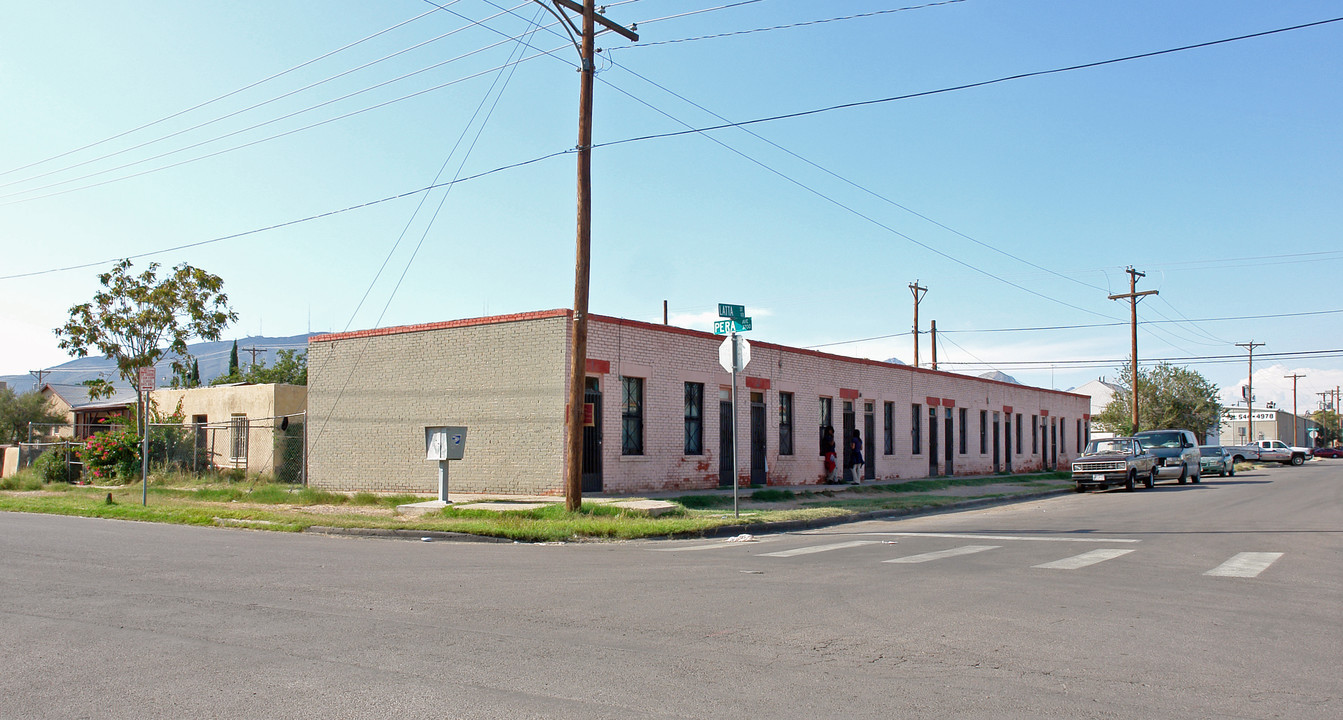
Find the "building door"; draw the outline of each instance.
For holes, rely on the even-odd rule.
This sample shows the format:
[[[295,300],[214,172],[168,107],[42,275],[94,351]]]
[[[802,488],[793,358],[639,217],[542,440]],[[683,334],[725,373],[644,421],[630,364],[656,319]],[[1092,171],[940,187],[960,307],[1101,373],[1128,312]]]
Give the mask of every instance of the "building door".
[[[583,492],[602,492],[602,456],[601,413],[601,396],[599,378],[589,377],[585,379],[584,403],[591,406],[591,424],[585,422],[583,430],[582,471],[581,487]],[[584,413],[586,422],[588,413],[586,407]]]
[[[729,391],[720,391],[720,407],[719,482],[720,486],[731,487],[733,483],[733,456],[732,425],[733,421],[732,408]],[[725,394],[728,398],[724,399]]]
[[[954,474],[953,460],[954,456],[953,445],[954,430],[953,426],[952,409],[946,407],[944,426],[945,430],[944,437],[944,448],[945,472],[948,476]]]
[[[939,448],[938,427],[938,412],[937,407],[933,406],[929,408],[929,430],[928,434],[929,438],[928,454],[929,462],[929,476],[936,476],[940,474],[938,462],[939,462],[938,453]]]
[[[1005,469],[1008,474],[1013,473],[1012,431],[1011,414],[1005,414],[1003,424]]]
[[[851,442],[855,426],[855,413],[853,402],[849,400],[844,400],[842,408],[842,415],[843,433],[842,437],[843,447],[842,457],[843,461],[843,474],[842,478],[845,482],[857,480],[851,476],[853,461],[851,450]]]
[[[992,418],[992,465],[994,473],[999,473],[1001,469],[1000,456],[1001,451],[1000,446],[1001,442],[1000,415],[998,412],[994,412]]]
[[[865,461],[864,470],[864,479],[876,480],[875,461],[876,456],[874,402],[870,401],[864,401],[864,457]]]
[[[1056,419],[1051,417],[1050,422],[1050,463],[1051,469],[1057,470],[1057,428]]]
[[[765,485],[767,481],[766,448],[766,411],[763,393],[759,392],[750,392],[750,399],[751,404],[750,413],[750,481],[752,485]]]

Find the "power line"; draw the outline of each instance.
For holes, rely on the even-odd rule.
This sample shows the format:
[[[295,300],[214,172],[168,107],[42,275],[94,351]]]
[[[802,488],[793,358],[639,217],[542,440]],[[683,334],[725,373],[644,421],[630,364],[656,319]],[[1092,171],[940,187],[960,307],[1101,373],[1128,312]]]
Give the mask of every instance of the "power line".
[[[1016,74],[988,80],[889,97],[847,103],[744,121],[728,123],[687,130],[641,136],[595,144],[595,148],[694,134],[815,115],[839,110],[850,109],[972,89],[1022,79],[1098,67],[1256,38],[1343,21],[1343,16],[1319,21],[1211,41],[1070,66]]]
[[[612,50],[622,50],[730,37],[764,32],[798,28],[841,21],[868,18],[893,13],[927,8],[964,2],[966,0],[943,0],[924,4],[823,19],[745,30],[669,40],[646,42],[616,48]],[[644,24],[727,8],[749,3],[739,3],[732,5],[685,13],[641,22],[637,24]]]
[[[432,14],[437,10],[430,10],[414,17],[297,65],[254,82],[232,91],[150,122],[97,141],[41,160],[0,172],[1,176],[39,165],[85,150],[89,149],[154,126],[233,96],[325,59]]]

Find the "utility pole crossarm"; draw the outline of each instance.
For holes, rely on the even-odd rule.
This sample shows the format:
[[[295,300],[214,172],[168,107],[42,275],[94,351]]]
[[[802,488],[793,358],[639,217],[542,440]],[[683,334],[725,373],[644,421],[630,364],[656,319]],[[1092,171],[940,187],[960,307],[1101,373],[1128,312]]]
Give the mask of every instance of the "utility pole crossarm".
[[[1130,266],[1125,270],[1130,276],[1130,292],[1126,294],[1119,294],[1109,295],[1108,299],[1113,300],[1126,299],[1130,301],[1131,319],[1131,419],[1132,428],[1129,432],[1134,433],[1139,432],[1138,356],[1137,337],[1137,303],[1142,297],[1159,294],[1158,290],[1136,291],[1136,283],[1138,278],[1145,277],[1145,273],[1139,272]]]
[[[639,36],[634,32],[606,18],[600,14],[594,14],[593,18],[596,23],[601,25],[605,28],[617,33],[633,42],[638,42]],[[552,0],[555,5],[580,15],[584,14],[585,10],[584,6],[570,0]]]

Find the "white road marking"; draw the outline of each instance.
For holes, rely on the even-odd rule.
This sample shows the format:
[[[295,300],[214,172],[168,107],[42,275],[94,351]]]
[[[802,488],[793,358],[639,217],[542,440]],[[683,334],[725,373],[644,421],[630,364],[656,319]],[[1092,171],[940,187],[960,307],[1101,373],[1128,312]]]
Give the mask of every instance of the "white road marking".
[[[876,532],[874,533],[862,533],[866,535],[941,538],[991,540],[1008,541],[1023,541],[1073,542],[1094,543],[1139,543],[1141,539],[1121,538],[1033,536],[987,535],[944,533],[908,532]]]
[[[1067,558],[1051,562],[1036,565],[1032,566],[1036,568],[1071,570],[1082,568],[1134,552],[1132,549],[1098,549]]]
[[[1284,554],[1279,552],[1245,552],[1235,555],[1218,567],[1203,573],[1209,576],[1253,578],[1260,574]]]
[[[768,536],[766,537],[757,537],[750,541],[746,542],[729,542],[725,540],[716,543],[700,545],[669,547],[663,547],[651,548],[652,551],[665,552],[676,552],[710,550],[747,547],[751,545],[780,539],[776,536]]]
[[[899,563],[903,564],[920,563],[952,557],[977,553],[997,548],[1001,546],[970,545],[951,549],[926,553],[883,561],[887,563]]]
[[[872,544],[876,544],[881,541],[861,540],[805,547],[771,553],[767,553],[760,555],[763,557],[791,557],[795,556],[849,548]]]

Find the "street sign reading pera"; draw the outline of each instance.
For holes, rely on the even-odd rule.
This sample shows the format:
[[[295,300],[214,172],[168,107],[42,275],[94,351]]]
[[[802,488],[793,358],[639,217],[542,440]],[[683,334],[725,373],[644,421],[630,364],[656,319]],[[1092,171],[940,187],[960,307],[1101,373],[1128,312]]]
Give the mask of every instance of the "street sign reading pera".
[[[750,317],[742,319],[727,319],[715,321],[713,328],[714,334],[723,335],[733,331],[748,331],[752,329],[752,321]]]

